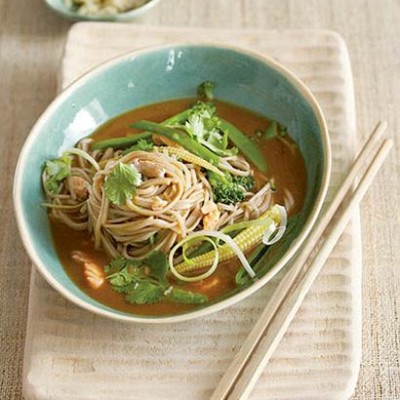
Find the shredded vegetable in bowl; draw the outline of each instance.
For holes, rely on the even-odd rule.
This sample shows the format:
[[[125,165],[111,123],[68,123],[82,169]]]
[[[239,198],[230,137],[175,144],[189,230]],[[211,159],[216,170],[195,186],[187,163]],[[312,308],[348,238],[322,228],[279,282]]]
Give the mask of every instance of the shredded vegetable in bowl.
[[[78,13],[82,15],[91,16],[100,16],[116,14],[126,12],[142,6],[149,1],[147,0],[65,0],[66,5],[71,8],[76,8]]]

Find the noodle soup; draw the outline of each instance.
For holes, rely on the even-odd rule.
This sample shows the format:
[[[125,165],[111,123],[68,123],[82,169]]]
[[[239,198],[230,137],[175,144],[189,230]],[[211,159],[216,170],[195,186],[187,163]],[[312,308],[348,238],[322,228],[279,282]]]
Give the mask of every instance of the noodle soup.
[[[55,246],[62,264],[73,281],[86,293],[100,302],[118,310],[143,315],[175,314],[206,305],[251,284],[257,276],[259,265],[267,263],[270,252],[284,236],[288,221],[302,209],[307,185],[305,164],[300,151],[284,127],[248,110],[212,98],[208,83],[201,85],[199,98],[173,100],[133,110],[109,121],[61,157],[47,162],[43,172],[43,183]]]

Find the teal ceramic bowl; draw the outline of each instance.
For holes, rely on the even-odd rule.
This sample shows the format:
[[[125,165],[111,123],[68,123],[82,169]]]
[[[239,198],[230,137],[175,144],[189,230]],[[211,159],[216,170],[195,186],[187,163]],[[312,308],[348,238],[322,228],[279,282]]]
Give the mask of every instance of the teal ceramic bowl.
[[[27,138],[20,155],[15,175],[14,192],[14,201],[16,216],[22,240],[29,255],[43,277],[59,292],[77,305],[96,313],[123,321],[140,322],[169,322],[186,320],[205,315],[231,305],[248,296],[267,283],[288,261],[299,247],[312,227],[322,206],[328,185],[331,161],[328,131],[321,111],[311,92],[291,73],[272,59],[243,50],[224,46],[203,44],[174,44],[140,50],[109,61],[78,79],[55,99],[39,119]],[[196,310],[177,315],[150,317],[130,314],[115,310],[100,303],[85,294],[72,282],[61,265],[52,242],[47,212],[41,205],[44,198],[41,186],[41,173],[44,160],[58,156],[109,119],[134,108],[166,100],[191,97],[199,82],[210,80],[217,83],[216,97],[262,114],[285,125],[300,148],[305,160],[308,178],[305,204],[297,219],[293,229],[285,235],[264,270],[264,275],[250,286],[227,297]]]
[[[155,6],[160,0],[150,0],[141,6],[126,12],[110,15],[96,16],[92,15],[88,16],[79,14],[76,10],[72,9],[66,5],[64,0],[44,0],[46,4],[50,9],[54,11],[59,15],[67,19],[75,21],[81,20],[82,21],[107,21],[124,22],[128,22],[135,19],[143,14]]]

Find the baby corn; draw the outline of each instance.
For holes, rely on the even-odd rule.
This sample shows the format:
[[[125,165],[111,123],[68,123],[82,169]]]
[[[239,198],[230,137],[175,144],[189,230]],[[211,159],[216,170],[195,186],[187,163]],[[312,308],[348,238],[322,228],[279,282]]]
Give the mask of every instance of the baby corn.
[[[169,155],[175,155],[179,157],[183,160],[190,163],[195,164],[208,170],[216,173],[222,176],[224,176],[223,172],[213,165],[205,160],[179,147],[157,147],[157,151]]]
[[[265,220],[265,224],[261,225],[256,225],[245,229],[233,239],[235,242],[244,253],[260,243],[267,227],[271,222],[277,226],[280,224],[281,214],[278,209],[278,206],[275,205],[265,212],[258,220]],[[190,264],[184,261],[175,266],[176,271],[181,274],[183,273],[192,272],[211,266],[215,258],[215,250],[213,250],[190,259]],[[219,262],[225,261],[236,256],[235,251],[227,243],[218,248]]]

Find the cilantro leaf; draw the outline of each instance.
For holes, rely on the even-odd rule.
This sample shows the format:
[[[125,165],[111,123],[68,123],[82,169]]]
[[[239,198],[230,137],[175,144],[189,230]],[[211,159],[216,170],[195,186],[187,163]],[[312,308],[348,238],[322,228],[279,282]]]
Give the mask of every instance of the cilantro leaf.
[[[136,286],[137,286],[137,282],[133,282],[133,283],[125,285],[126,286],[112,286],[112,288],[115,292],[123,294],[128,294],[135,290]]]
[[[185,124],[184,127],[187,133],[193,138],[219,156],[232,156],[238,154],[238,149],[236,148],[227,149],[228,143],[228,133],[223,131],[219,128],[220,124],[220,119],[215,114],[215,109],[211,108],[208,103],[198,102],[192,107],[191,114]]]
[[[135,304],[153,304],[158,302],[165,298],[174,302],[186,304],[202,304],[208,301],[208,297],[201,294],[174,288],[170,285],[166,277],[168,270],[168,261],[166,255],[158,249],[148,254],[144,261],[134,260],[128,260],[120,256],[111,261],[104,269],[106,273],[113,272],[107,278],[112,287],[115,292],[125,295],[126,301]],[[145,266],[150,267],[152,274],[145,274]]]
[[[121,162],[118,162],[112,170],[108,176],[105,182],[105,193],[108,200],[115,204],[120,205],[125,204],[126,200],[131,198],[134,194],[137,186],[139,186],[142,182],[141,175],[136,168],[132,165],[128,165]]]
[[[154,147],[154,143],[148,140],[144,139],[139,139],[137,143],[125,150],[124,149],[123,155],[125,155],[134,151],[146,151],[150,152],[153,151]]]
[[[146,281],[136,283],[135,289],[126,295],[126,300],[131,303],[140,304],[153,304],[158,302],[164,297],[165,287],[162,285],[156,285]]]
[[[216,105],[211,102],[197,101],[197,102],[193,104],[189,110],[191,115],[195,114],[202,115],[206,112],[208,113],[209,117],[210,118],[216,116]]]
[[[166,255],[162,252],[158,250],[155,250],[148,255],[143,262],[151,268],[152,276],[156,278],[161,284],[167,284],[166,275],[168,268],[168,263]]]
[[[145,151],[152,151],[154,147],[154,145],[153,143],[143,139],[140,139],[136,145],[135,148],[136,150]]]
[[[137,260],[128,260],[120,256],[112,260],[109,264],[104,267],[104,271],[107,273],[112,272],[111,274],[107,276],[110,283],[113,287],[113,289],[119,292],[125,292],[125,287],[137,282],[138,280],[142,279],[142,273],[138,267],[142,263]]]
[[[59,158],[46,161],[45,165],[46,179],[44,183],[45,189],[49,192],[56,195],[59,191],[61,181],[62,181],[70,175],[71,167],[71,159],[67,155],[63,155],[63,156]]]
[[[104,267],[104,272],[107,273],[111,272],[112,271],[116,272],[119,271],[126,266],[126,264],[127,260],[121,256],[119,256],[111,261],[110,263],[105,266]]]
[[[115,273],[109,276],[108,278],[112,286],[122,287],[137,281],[137,276],[136,278],[135,274],[130,271],[129,271],[128,267],[124,267],[122,270]]]
[[[208,297],[202,294],[189,291],[187,291],[180,289],[173,288],[167,295],[168,299],[174,302],[186,304],[203,304],[207,302],[208,301]]]

